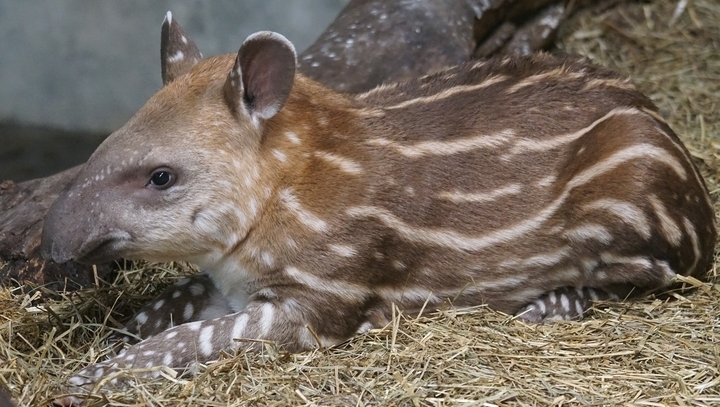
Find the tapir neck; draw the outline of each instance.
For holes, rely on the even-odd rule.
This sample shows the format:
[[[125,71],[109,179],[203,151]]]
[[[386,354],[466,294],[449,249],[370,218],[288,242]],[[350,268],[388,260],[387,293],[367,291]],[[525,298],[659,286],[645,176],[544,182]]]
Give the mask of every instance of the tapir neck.
[[[325,238],[333,232],[333,223],[342,218],[346,208],[362,204],[370,200],[376,189],[374,185],[377,179],[374,162],[376,158],[365,142],[369,131],[366,116],[374,114],[349,97],[335,93],[308,79],[299,76],[285,107],[274,117],[266,122],[260,148],[257,172],[261,174],[250,195],[241,199],[254,201],[251,206],[257,206],[257,213],[247,235],[227,248],[226,252],[202,264],[210,274],[218,273],[230,277],[230,270],[234,268],[247,275],[241,278],[249,282],[253,275],[265,278],[274,270],[288,266],[303,252],[300,243]],[[216,281],[226,279],[213,275]]]

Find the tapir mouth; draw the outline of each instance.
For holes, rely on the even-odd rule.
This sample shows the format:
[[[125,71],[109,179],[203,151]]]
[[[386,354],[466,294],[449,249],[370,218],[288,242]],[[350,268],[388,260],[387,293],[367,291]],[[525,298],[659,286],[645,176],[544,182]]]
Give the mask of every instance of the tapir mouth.
[[[116,260],[122,257],[122,250],[130,239],[130,236],[127,232],[115,230],[99,238],[86,241],[83,245],[76,260],[82,263],[96,263]]]
[[[116,260],[122,257],[122,253],[127,244],[130,240],[130,236],[127,232],[115,230],[100,236],[89,236],[79,247],[74,253],[61,253],[63,250],[55,250],[57,245],[53,244],[52,257],[56,262],[63,262],[73,260],[82,263],[93,264]]]

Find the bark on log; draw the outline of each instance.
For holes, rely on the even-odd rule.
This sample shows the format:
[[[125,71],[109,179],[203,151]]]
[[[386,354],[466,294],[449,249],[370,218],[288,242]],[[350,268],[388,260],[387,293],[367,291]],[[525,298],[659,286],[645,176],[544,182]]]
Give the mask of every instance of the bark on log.
[[[11,181],[6,181],[0,184],[0,283],[17,282],[30,282],[40,285],[44,285],[53,290],[72,289],[91,286],[95,278],[93,266],[71,262],[60,264],[44,260],[40,255],[39,250],[44,216],[57,196],[70,182],[82,166],[77,166],[49,177],[29,181],[18,184]],[[110,264],[96,266],[98,278],[106,278],[112,268]]]
[[[352,0],[313,45],[299,56],[299,71],[341,92],[360,92],[371,89],[380,84],[427,74],[471,59],[511,53],[530,53],[544,48],[550,44],[561,22],[577,9],[596,4],[591,1],[541,0]],[[39,250],[43,219],[52,202],[77,174],[79,166],[50,177],[19,183],[8,181],[0,185],[0,282],[33,282],[56,290],[89,286],[98,278],[107,280],[113,269],[111,263],[95,267],[74,263],[56,264],[41,258]]]

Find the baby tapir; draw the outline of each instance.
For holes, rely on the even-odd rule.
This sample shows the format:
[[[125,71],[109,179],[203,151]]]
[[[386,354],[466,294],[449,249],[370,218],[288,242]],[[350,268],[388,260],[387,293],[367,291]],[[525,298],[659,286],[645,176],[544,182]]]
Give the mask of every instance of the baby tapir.
[[[87,367],[69,383],[84,386],[121,367],[184,366],[268,340],[291,352],[336,344],[368,328],[385,326],[391,316],[393,304],[408,313],[436,309],[444,304],[462,307],[483,304],[530,321],[580,317],[595,299],[618,299],[667,286],[676,274],[702,275],[710,265],[716,232],[710,198],[690,155],[647,98],[614,73],[587,63],[541,55],[473,62],[408,82],[385,85],[360,95],[340,95],[296,73],[296,55],[293,45],[278,33],[262,32],[249,36],[237,54],[204,58],[169,13],[162,27],[162,89],[97,149],[70,187],[59,196],[45,220],[43,251],[57,261],[99,262],[119,258],[192,262],[208,273],[177,285],[136,316],[130,327],[147,338],[107,362]]]

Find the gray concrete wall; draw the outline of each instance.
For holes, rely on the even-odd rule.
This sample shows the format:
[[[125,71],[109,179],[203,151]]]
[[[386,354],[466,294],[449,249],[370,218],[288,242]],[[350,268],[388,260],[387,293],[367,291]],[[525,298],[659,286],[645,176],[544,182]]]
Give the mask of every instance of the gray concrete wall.
[[[161,86],[159,53],[160,27],[167,10],[171,10],[175,18],[198,45],[205,56],[236,52],[243,40],[254,31],[269,30],[280,32],[294,42],[299,52],[308,46],[330,23],[348,0],[186,0],[182,1],[102,0],[0,0],[0,120],[74,130],[109,132],[119,127]]]

